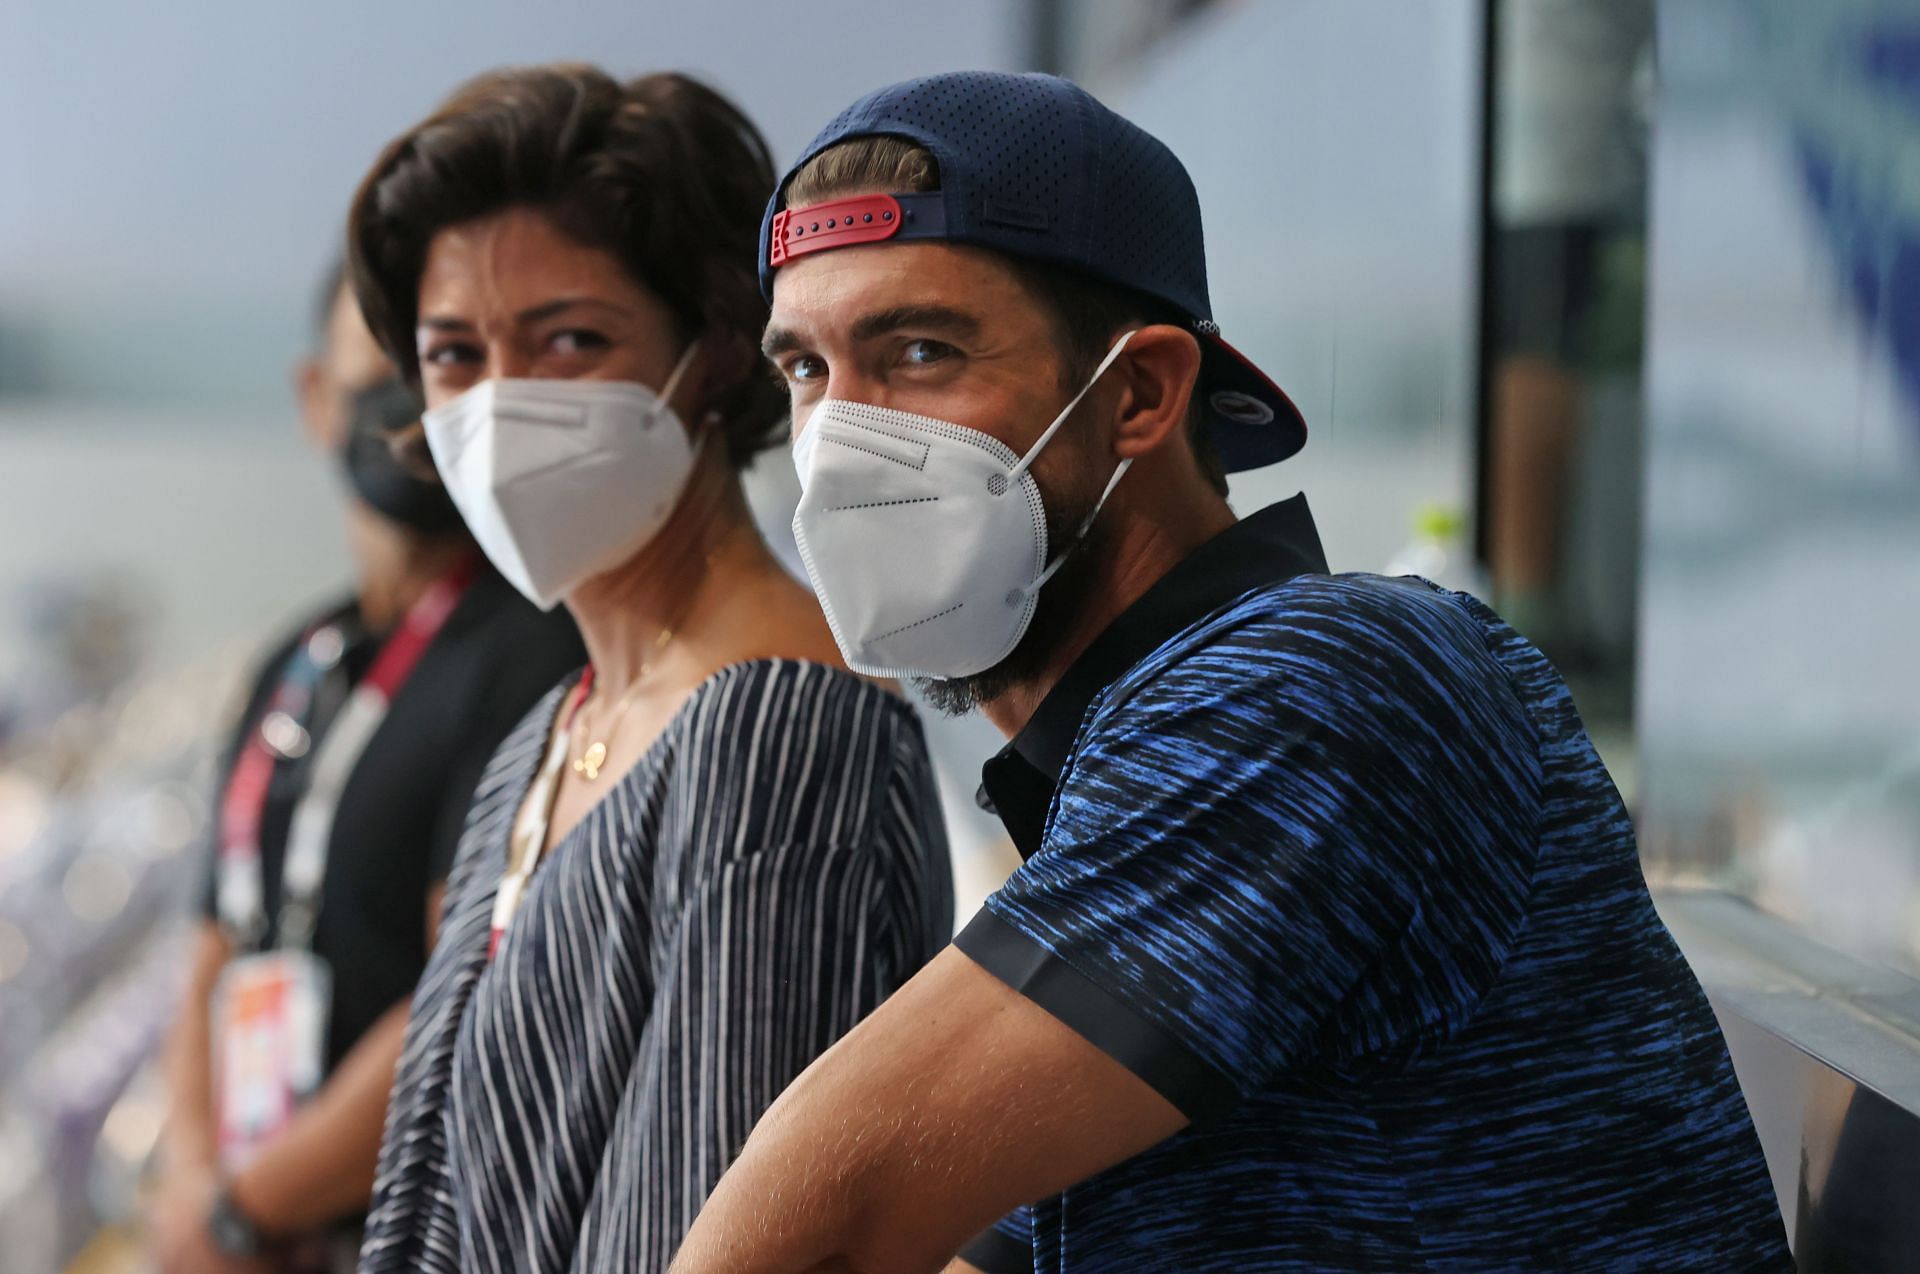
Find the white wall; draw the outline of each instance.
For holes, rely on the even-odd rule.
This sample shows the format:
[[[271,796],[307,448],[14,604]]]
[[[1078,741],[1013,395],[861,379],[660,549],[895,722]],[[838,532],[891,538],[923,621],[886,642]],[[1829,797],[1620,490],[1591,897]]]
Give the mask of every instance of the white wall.
[[[27,320],[49,333],[50,374],[141,405],[163,398],[264,408],[280,400],[281,366],[302,329],[311,282],[339,243],[347,197],[381,144],[425,113],[459,81],[492,66],[571,58],[591,60],[620,75],[672,67],[701,76],[740,102],[784,159],[858,93],[898,78],[961,66],[1007,67],[1021,54],[1018,0],[894,6],[876,23],[874,5],[848,0],[780,6],[749,0],[576,0],[546,6],[507,0],[439,4],[338,0],[323,4],[263,4],[247,0],[188,0],[163,6],[124,0],[82,5],[0,0],[0,325]]]

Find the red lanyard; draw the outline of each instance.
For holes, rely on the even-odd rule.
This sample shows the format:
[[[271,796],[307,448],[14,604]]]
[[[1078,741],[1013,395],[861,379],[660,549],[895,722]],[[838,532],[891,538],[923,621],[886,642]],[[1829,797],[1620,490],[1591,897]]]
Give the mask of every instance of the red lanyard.
[[[311,939],[334,813],[348,777],[398,694],[470,585],[477,563],[471,556],[434,582],[415,601],[331,723],[310,764],[306,788],[292,815],[283,867],[279,935],[281,946],[303,946]],[[259,836],[274,769],[281,759],[303,754],[308,744],[295,719],[309,713],[315,692],[337,663],[342,642],[337,628],[330,625],[311,631],[286,668],[266,714],[249,734],[234,764],[221,805],[218,912],[229,932],[251,948],[265,928]],[[302,749],[289,753],[286,741],[269,738],[268,727],[277,720]]]

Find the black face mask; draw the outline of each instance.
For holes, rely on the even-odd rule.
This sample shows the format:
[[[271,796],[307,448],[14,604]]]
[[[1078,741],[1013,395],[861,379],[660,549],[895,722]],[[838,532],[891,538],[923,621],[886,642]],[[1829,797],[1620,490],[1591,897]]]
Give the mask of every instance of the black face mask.
[[[425,405],[397,378],[366,388],[351,397],[349,430],[340,454],[345,472],[354,493],[367,505],[394,522],[422,533],[447,532],[461,526],[461,517],[442,483],[410,474],[393,453],[389,439],[394,432],[418,420]]]

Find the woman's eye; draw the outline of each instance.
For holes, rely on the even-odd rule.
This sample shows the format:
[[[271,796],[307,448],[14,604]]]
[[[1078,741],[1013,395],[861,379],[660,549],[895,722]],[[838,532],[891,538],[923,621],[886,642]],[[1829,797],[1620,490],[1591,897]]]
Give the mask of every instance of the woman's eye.
[[[604,350],[611,344],[603,334],[587,329],[568,329],[554,334],[549,343],[556,352],[569,355]]]
[[[431,346],[421,355],[422,362],[442,366],[451,366],[476,363],[483,357],[478,346],[462,342],[448,342]]]
[[[823,378],[826,374],[827,368],[824,360],[816,356],[807,355],[797,357],[790,361],[784,369],[788,379],[795,381],[811,381]]]
[[[936,340],[923,339],[912,341],[906,344],[902,352],[903,361],[909,364],[924,366],[941,362],[957,353],[953,346]]]

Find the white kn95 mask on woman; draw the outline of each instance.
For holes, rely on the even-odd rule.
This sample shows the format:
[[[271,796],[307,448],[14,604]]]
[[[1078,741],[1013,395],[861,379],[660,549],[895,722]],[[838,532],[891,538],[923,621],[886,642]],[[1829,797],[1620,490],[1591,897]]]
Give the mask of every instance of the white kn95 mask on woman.
[[[872,405],[829,399],[818,403],[792,450],[803,493],[792,522],[801,556],[842,654],[854,671],[875,676],[965,677],[990,669],[1013,651],[1032,619],[1039,589],[1062,564],[1131,463],[1123,459],[1071,543],[1049,562],[1045,510],[1029,467],[1131,338],[1131,331],[1119,338],[1089,379],[1023,457],[984,432],[944,420]]]
[[[626,561],[655,535],[669,518],[694,467],[695,451],[687,431],[668,403],[696,348],[690,344],[659,392],[636,382],[575,379],[489,379],[421,418],[437,470],[472,535],[500,574],[543,610],[549,610],[581,583]]]

